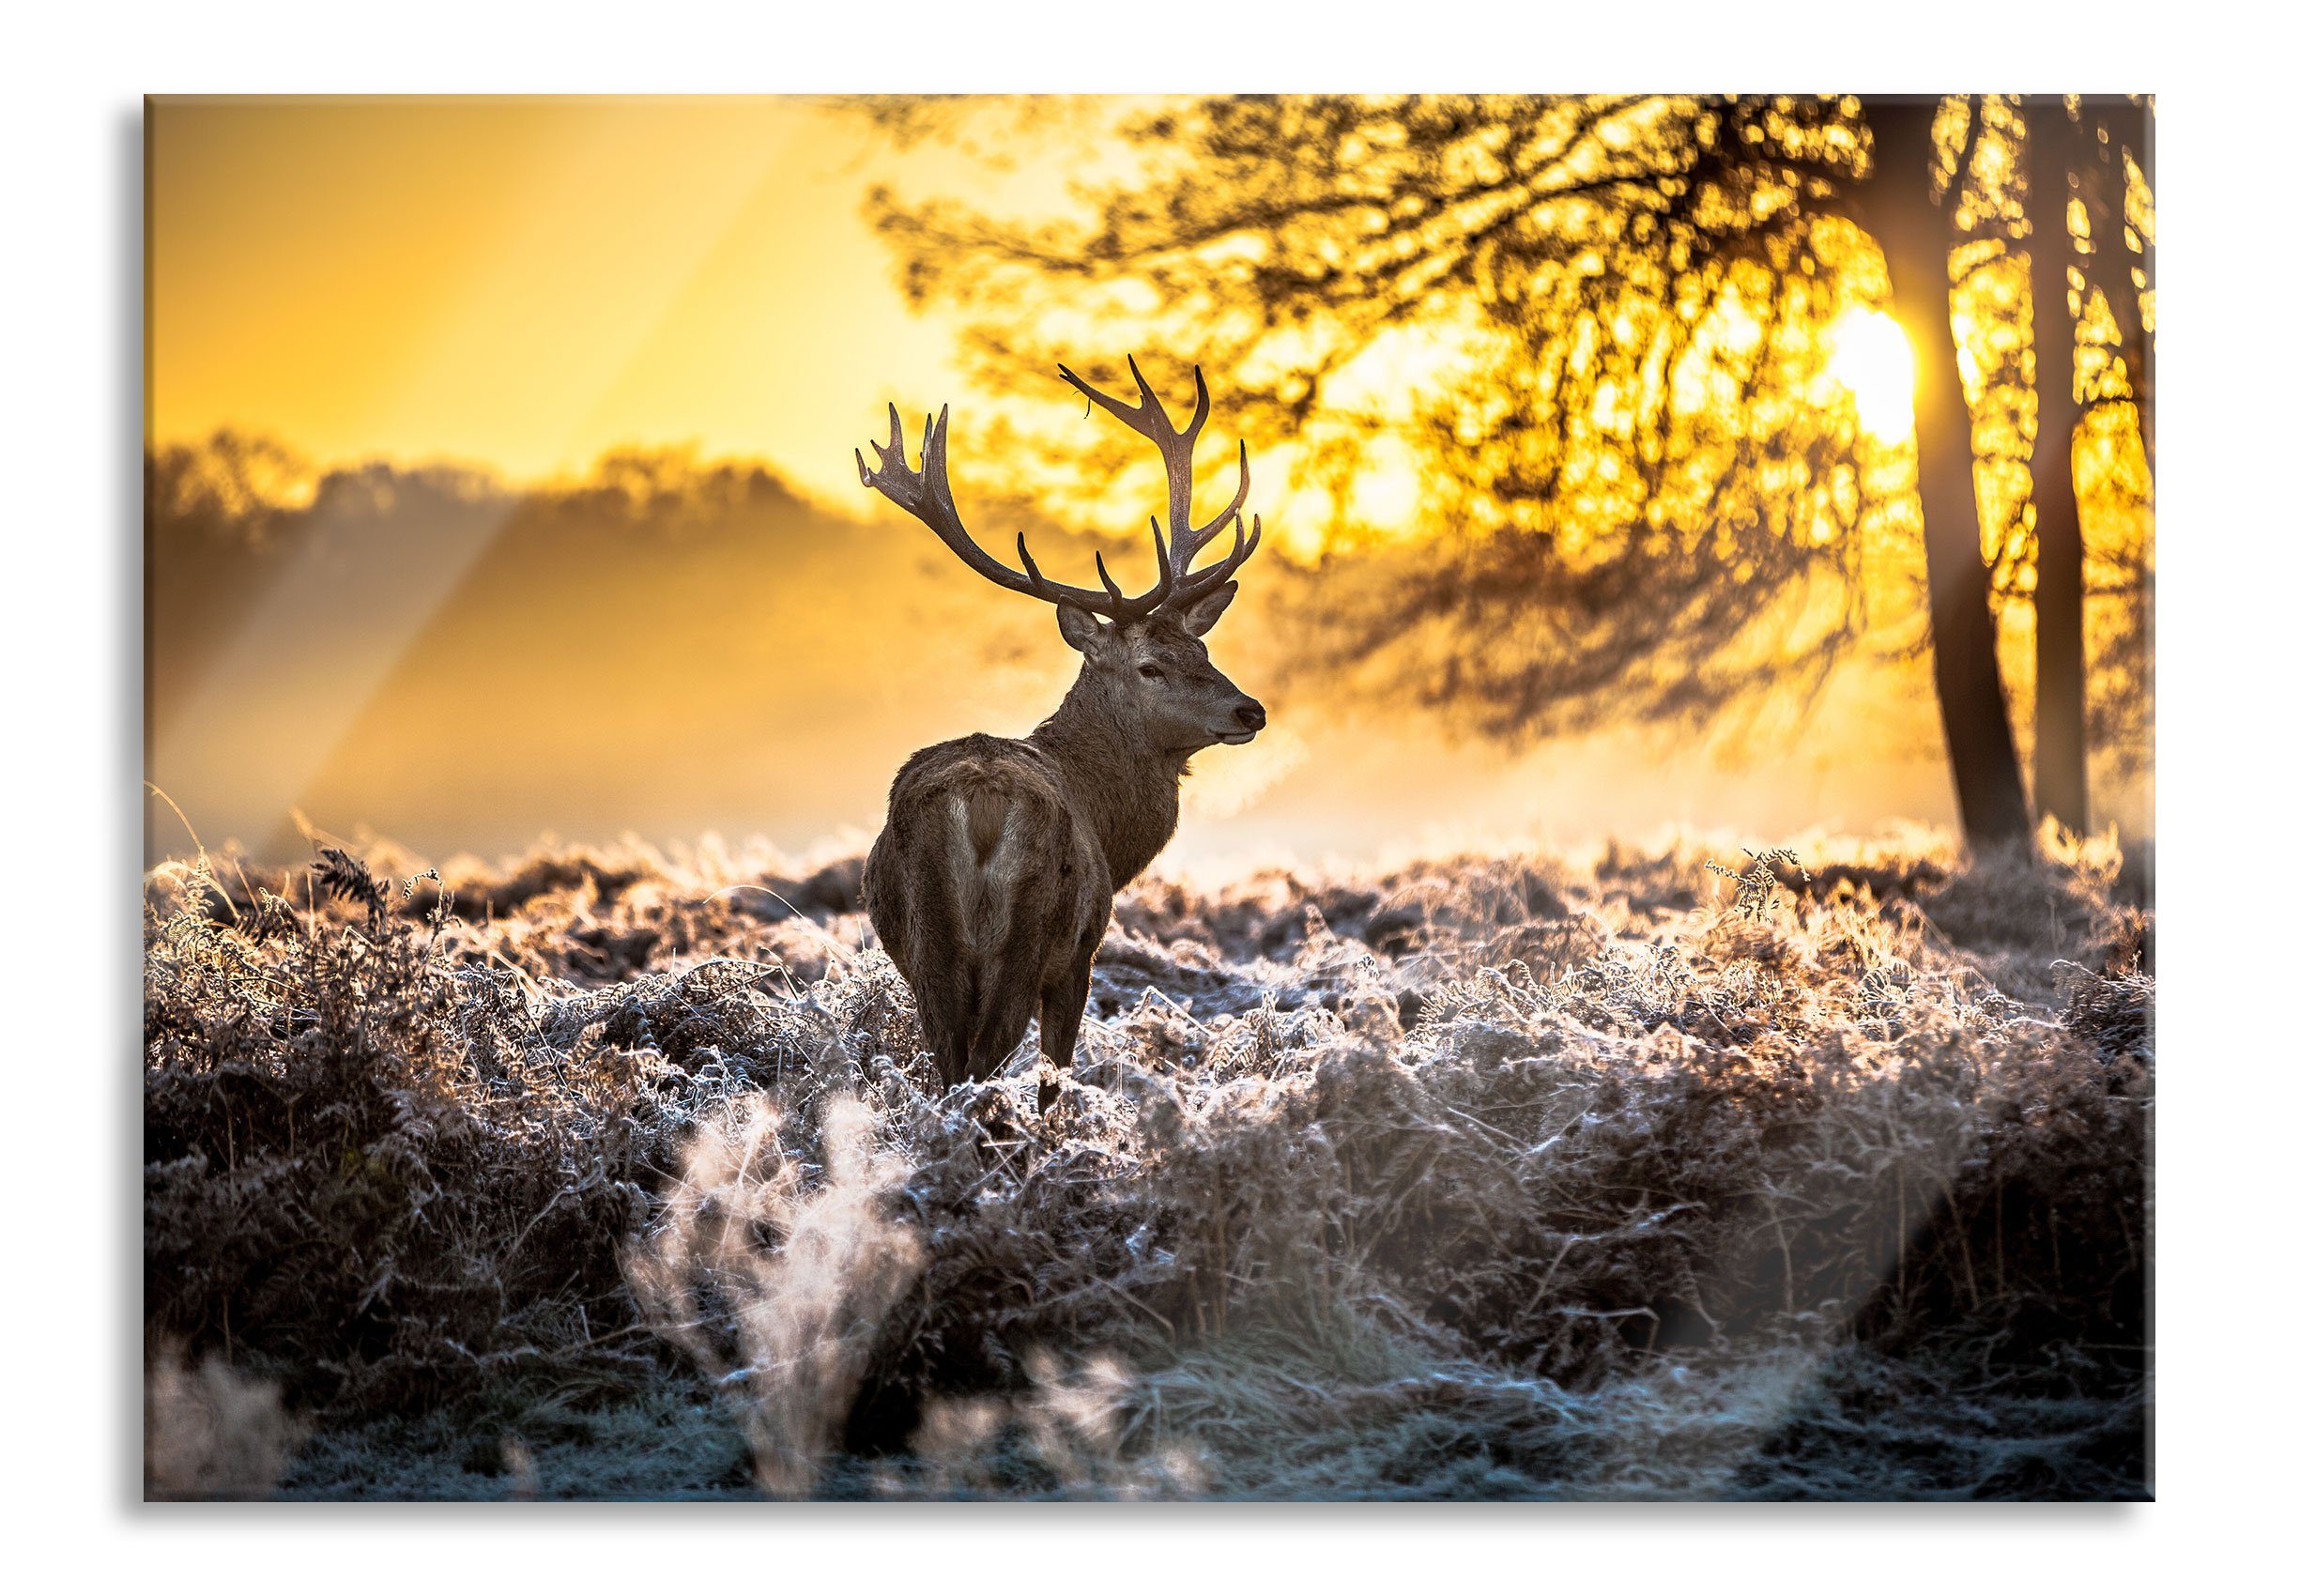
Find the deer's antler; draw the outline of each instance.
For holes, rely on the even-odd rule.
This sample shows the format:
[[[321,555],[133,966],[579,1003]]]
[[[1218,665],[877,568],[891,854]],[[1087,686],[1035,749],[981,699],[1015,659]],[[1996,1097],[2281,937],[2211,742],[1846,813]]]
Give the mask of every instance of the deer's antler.
[[[1225,527],[1238,523],[1250,481],[1245,440],[1240,439],[1237,487],[1231,500],[1213,519],[1199,528],[1190,525],[1194,445],[1211,408],[1202,367],[1192,366],[1196,392],[1193,412],[1187,425],[1178,431],[1130,354],[1127,364],[1140,393],[1140,403],[1128,406],[1089,385],[1066,365],[1058,367],[1058,375],[1096,406],[1154,443],[1165,466],[1168,484],[1168,512],[1175,581],[1163,603],[1177,608],[1188,605],[1229,579],[1259,545],[1259,516],[1254,519],[1250,538],[1240,524],[1230,553],[1217,565],[1193,575],[1189,567],[1196,557]]]
[[[1063,378],[1157,446],[1167,468],[1172,545],[1154,514],[1150,521],[1158,562],[1158,580],[1146,593],[1130,598],[1117,586],[1098,550],[1095,561],[1104,590],[1099,592],[1050,580],[1040,571],[1021,535],[1016,540],[1021,571],[1007,567],[982,549],[965,529],[952,499],[947,474],[948,407],[926,422],[919,469],[909,467],[898,411],[889,404],[890,441],[871,444],[880,461],[875,470],[855,451],[860,480],[927,526],[972,569],[1001,587],[1057,604],[1068,604],[1120,622],[1140,621],[1163,606],[1179,606],[1194,602],[1229,579],[1258,545],[1261,529],[1256,516],[1250,537],[1240,529],[1229,555],[1216,565],[1193,574],[1188,569],[1196,556],[1224,527],[1238,522],[1250,482],[1245,445],[1241,439],[1238,488],[1227,507],[1204,527],[1189,525],[1193,448],[1210,406],[1203,373],[1194,367],[1197,401],[1189,424],[1178,432],[1129,356],[1128,364],[1142,396],[1141,404],[1127,407],[1095,390],[1065,366],[1057,368]]]

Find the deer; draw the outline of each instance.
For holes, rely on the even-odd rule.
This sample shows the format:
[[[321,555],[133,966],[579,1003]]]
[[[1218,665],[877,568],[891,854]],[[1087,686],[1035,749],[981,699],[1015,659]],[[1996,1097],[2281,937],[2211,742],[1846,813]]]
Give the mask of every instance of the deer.
[[[1191,523],[1195,444],[1212,408],[1203,370],[1194,366],[1195,409],[1179,429],[1129,355],[1138,401],[1129,406],[1058,365],[1060,378],[1155,447],[1166,471],[1168,532],[1150,515],[1158,575],[1148,591],[1128,597],[1096,552],[1101,591],[1048,579],[1018,534],[1019,571],[986,553],[963,527],[948,483],[949,407],[926,419],[919,468],[909,466],[899,411],[888,405],[890,438],[873,469],[855,450],[860,480],[932,531],[969,569],[1003,589],[1052,604],[1061,637],[1082,656],[1077,679],[1055,711],[1023,739],[974,734],[921,748],[901,766],[890,788],[886,821],[866,859],[861,897],[882,945],[914,994],[924,1039],[944,1083],[988,1080],[1007,1065],[1035,1016],[1039,1023],[1038,1113],[1050,1113],[1073,1057],[1090,995],[1091,968],[1111,918],[1114,896],[1166,847],[1178,827],[1180,785],[1193,757],[1211,746],[1247,744],[1266,726],[1266,710],[1212,664],[1204,640],[1237,594],[1236,574],[1262,541],[1259,514],[1248,533],[1241,517],[1250,481],[1245,440],[1239,440],[1236,489],[1223,509],[1204,524]],[[1200,571],[1191,567],[1226,528],[1234,534],[1226,555]]]

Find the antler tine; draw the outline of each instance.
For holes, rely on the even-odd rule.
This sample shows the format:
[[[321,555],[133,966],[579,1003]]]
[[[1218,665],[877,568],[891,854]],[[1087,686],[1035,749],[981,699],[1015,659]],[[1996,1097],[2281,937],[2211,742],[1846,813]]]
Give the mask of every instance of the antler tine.
[[[887,470],[890,459],[898,466],[903,464],[903,441],[901,425],[897,407],[889,402],[890,444],[883,445],[870,439],[870,447],[878,453],[881,472]],[[873,471],[865,464],[859,446],[854,452],[860,476],[866,486],[876,485]]]
[[[1112,584],[1103,593],[1051,581],[1042,575],[1020,537],[1017,544],[1025,571],[1017,572],[1002,564],[976,545],[962,524],[952,497],[947,475],[948,407],[925,423],[920,469],[912,469],[905,455],[898,410],[890,404],[890,443],[871,442],[882,462],[876,471],[864,463],[859,448],[856,456],[862,481],[926,526],[971,569],[1003,588],[1058,604],[1066,603],[1117,620],[1139,618],[1164,599],[1172,582],[1161,545],[1161,583],[1140,600],[1125,600]]]
[[[1129,355],[1127,362],[1145,403],[1129,405],[1086,382],[1066,364],[1057,364],[1057,375],[1083,394],[1091,404],[1106,410],[1131,429],[1156,440],[1160,435],[1158,422],[1167,421],[1162,410],[1157,411],[1155,421],[1150,407],[1154,397]],[[1170,423],[1164,431],[1171,433]]]
[[[1147,382],[1134,357],[1128,354],[1126,361],[1141,399],[1130,406],[1083,381],[1068,365],[1057,365],[1058,375],[1087,397],[1091,403],[1104,408],[1127,426],[1163,446],[1173,441],[1194,441],[1207,410],[1206,392],[1202,372],[1193,367],[1197,379],[1198,402],[1189,424],[1178,432],[1154,389]]]
[[[1132,355],[1126,360],[1141,398],[1130,406],[1089,385],[1066,364],[1057,366],[1058,375],[1090,401],[1156,444],[1167,472],[1171,536],[1150,516],[1159,575],[1152,588],[1139,597],[1127,597],[1097,550],[1096,567],[1102,592],[1046,579],[1020,534],[1016,542],[1021,571],[1010,569],[986,553],[966,531],[952,499],[947,470],[949,416],[947,405],[925,423],[920,468],[912,470],[905,456],[899,411],[889,404],[889,444],[872,443],[881,462],[875,470],[855,452],[861,480],[928,527],[971,569],[1002,587],[1124,622],[1139,620],[1160,607],[1197,599],[1229,579],[1259,545],[1261,530],[1258,515],[1249,536],[1241,514],[1251,483],[1247,446],[1240,440],[1237,486],[1231,499],[1210,522],[1194,527],[1189,520],[1195,443],[1211,410],[1211,398],[1202,367],[1193,364],[1194,406],[1187,425],[1178,430]],[[1192,574],[1195,557],[1227,527],[1234,531],[1232,550],[1217,566]]]
[[[1202,527],[1189,529],[1188,539],[1177,538],[1177,569],[1187,576],[1190,562],[1200,551],[1227,527],[1237,521],[1250,486],[1250,477],[1246,442],[1240,438],[1237,486],[1231,499],[1221,512]]]
[[[1098,549],[1094,557],[1097,575],[1109,595],[1113,606],[1124,606],[1127,602],[1126,596],[1109,571],[1102,553]]]
[[[1162,595],[1170,589],[1176,575],[1176,566],[1171,556],[1169,541],[1162,532],[1157,515],[1151,515],[1150,520],[1159,574],[1158,590]]]
[[[1034,592],[1047,584],[1038,567],[1027,548],[1025,534],[1018,533],[1017,540],[1018,556],[1026,573]]]
[[[1232,551],[1218,564],[1184,578],[1177,578],[1166,603],[1176,607],[1187,606],[1229,580],[1258,547],[1262,533],[1258,514],[1253,519],[1250,537],[1240,525],[1234,538]]]
[[[1143,376],[1133,356],[1129,353],[1127,358],[1128,369],[1142,399],[1137,408],[1141,411],[1147,425],[1143,429],[1155,437],[1173,437],[1176,435],[1170,417],[1157,394]]]
[[[1141,396],[1139,404],[1127,405],[1085,382],[1068,365],[1058,365],[1058,375],[1096,405],[1157,445],[1166,469],[1173,563],[1177,578],[1187,574],[1194,556],[1239,515],[1250,483],[1244,440],[1240,442],[1239,482],[1232,499],[1211,521],[1195,527],[1189,520],[1194,471],[1192,457],[1197,439],[1211,410],[1211,400],[1202,365],[1193,364],[1194,407],[1187,425],[1178,431],[1131,354],[1126,361]]]

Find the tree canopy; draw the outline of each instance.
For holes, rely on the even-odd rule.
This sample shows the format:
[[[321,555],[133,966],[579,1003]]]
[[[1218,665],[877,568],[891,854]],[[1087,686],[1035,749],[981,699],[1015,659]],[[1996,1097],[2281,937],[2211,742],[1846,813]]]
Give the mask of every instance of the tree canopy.
[[[1353,550],[1370,576],[1323,616],[1314,660],[1374,659],[1390,686],[1510,740],[1627,718],[1673,719],[1764,689],[1814,688],[1883,612],[1917,617],[1909,416],[1845,377],[1845,345],[1871,333],[1892,299],[1872,222],[1874,138],[1857,99],[1644,96],[1219,99],[1157,106],[1123,126],[1130,168],[1082,191],[1078,215],[1020,223],[946,200],[882,191],[872,203],[914,299],[958,309],[983,373],[1016,387],[1097,350],[1105,376],[1130,346],[1160,384],[1199,361],[1216,374],[1227,425],[1285,443],[1282,468],[1328,515],[1319,551]],[[2034,439],[2017,108],[1977,97],[1941,103],[1931,181],[1953,206],[1960,365],[1975,420],[1982,540],[2000,602],[2024,603],[2031,565],[2024,468]],[[2114,317],[2134,314],[2106,291],[2087,345],[2095,400],[2130,397]],[[1090,485],[1109,465],[1098,439],[1033,437],[1032,464],[1066,455]],[[908,103],[881,113],[898,139],[944,133],[958,112]],[[1410,482],[1409,514],[1373,501]],[[1885,642],[1912,651],[1925,636],[1919,622]],[[2103,479],[2132,486],[2129,465],[2112,461]]]

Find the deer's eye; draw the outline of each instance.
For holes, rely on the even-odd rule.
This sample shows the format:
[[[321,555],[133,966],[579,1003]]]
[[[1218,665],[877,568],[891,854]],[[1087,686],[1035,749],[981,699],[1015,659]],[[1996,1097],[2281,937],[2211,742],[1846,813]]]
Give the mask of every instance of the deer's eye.
[[[1158,665],[1145,663],[1138,666],[1139,673],[1143,679],[1156,682],[1165,681],[1165,672]]]

